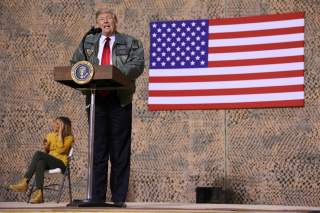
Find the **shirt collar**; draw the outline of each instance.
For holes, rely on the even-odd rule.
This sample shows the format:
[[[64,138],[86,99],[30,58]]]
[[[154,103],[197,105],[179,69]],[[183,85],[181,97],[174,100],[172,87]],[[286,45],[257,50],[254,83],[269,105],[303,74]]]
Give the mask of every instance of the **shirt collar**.
[[[100,38],[100,42],[103,43],[104,43],[107,37],[106,36],[102,34]],[[112,36],[108,36],[112,42],[113,41],[115,40],[115,35],[114,34]]]

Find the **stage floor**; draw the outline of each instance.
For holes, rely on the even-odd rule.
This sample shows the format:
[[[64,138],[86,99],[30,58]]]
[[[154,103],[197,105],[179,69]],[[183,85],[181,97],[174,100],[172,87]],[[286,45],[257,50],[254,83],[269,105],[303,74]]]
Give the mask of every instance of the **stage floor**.
[[[234,212],[249,213],[256,212],[263,213],[288,212],[292,213],[299,212],[320,212],[320,207],[289,206],[271,205],[251,205],[229,204],[205,204],[183,203],[127,203],[127,208],[82,208],[66,207],[67,203],[59,203],[49,202],[41,204],[30,204],[23,202],[0,202],[0,212],[57,212],[55,213],[64,212],[92,212],[97,213],[102,212],[112,212],[125,213],[134,212],[149,213],[178,212],[197,213],[201,212],[212,213],[229,213]]]

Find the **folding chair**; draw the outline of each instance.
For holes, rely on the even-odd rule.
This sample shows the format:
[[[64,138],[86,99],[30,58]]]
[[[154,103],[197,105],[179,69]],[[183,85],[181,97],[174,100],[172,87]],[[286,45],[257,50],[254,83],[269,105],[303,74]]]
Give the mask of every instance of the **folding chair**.
[[[61,174],[63,175],[62,180],[60,184],[53,184],[45,185],[43,188],[43,190],[47,190],[58,191],[58,196],[56,202],[59,203],[62,195],[66,177],[67,177],[68,181],[69,194],[70,204],[72,201],[72,192],[71,187],[70,168],[70,163],[72,159],[73,153],[73,148],[71,148],[68,155],[68,164],[64,173],[63,174],[60,168],[59,168],[48,170],[45,173],[45,177],[50,174]],[[27,203],[31,202],[30,201],[32,192],[34,192],[34,188],[36,184],[35,179],[35,177],[31,185],[31,189],[29,191],[27,196],[28,198]],[[55,188],[58,186],[58,189]]]

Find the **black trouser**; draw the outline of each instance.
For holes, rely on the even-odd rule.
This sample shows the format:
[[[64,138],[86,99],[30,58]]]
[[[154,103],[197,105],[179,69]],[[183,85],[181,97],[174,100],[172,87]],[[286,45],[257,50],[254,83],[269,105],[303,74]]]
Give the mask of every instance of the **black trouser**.
[[[108,179],[108,161],[110,158],[111,166],[110,183],[112,198],[112,202],[125,202],[127,196],[130,171],[131,137],[132,121],[132,103],[122,108],[121,106],[115,92],[114,92],[106,96],[102,96],[96,95],[95,122],[95,131],[93,173],[93,179],[92,200],[100,202],[106,202],[106,195]],[[89,102],[88,97],[86,102]]]
[[[54,157],[46,153],[39,151],[37,151],[33,156],[31,163],[27,171],[24,176],[26,178],[29,180],[31,179],[34,173],[35,173],[36,187],[37,189],[41,189],[43,188],[44,180],[44,174],[45,170],[55,169],[56,168],[60,168],[64,173],[66,168],[65,164],[61,160]]]

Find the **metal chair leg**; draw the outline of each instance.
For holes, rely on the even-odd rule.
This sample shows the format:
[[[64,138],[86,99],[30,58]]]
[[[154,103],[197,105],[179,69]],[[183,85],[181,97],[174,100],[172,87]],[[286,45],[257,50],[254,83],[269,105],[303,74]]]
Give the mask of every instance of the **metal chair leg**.
[[[61,184],[59,188],[58,197],[56,201],[58,204],[60,201],[63,190],[66,176],[64,173],[63,176]],[[65,172],[67,172],[66,170]]]
[[[68,174],[68,179],[69,193],[69,198],[71,204],[72,201],[72,194],[71,179],[71,171],[69,165],[68,166],[68,172],[67,176]]]
[[[29,191],[27,195],[27,203],[29,203],[31,199],[31,197],[35,184],[35,179],[33,179],[30,190]]]

